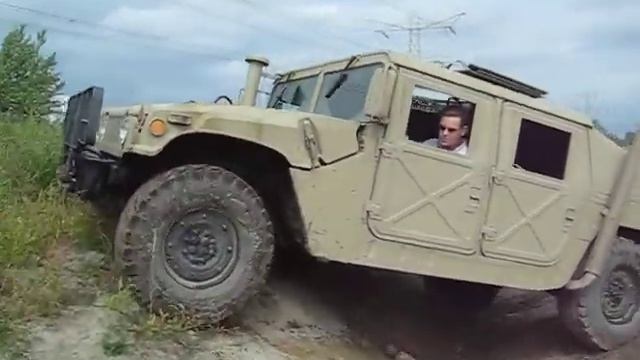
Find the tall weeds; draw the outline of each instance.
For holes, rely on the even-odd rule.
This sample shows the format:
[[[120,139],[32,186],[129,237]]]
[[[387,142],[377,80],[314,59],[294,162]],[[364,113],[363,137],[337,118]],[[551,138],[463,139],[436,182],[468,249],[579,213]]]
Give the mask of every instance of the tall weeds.
[[[56,180],[56,169],[60,159],[62,147],[62,131],[58,125],[0,114],[0,355],[17,353],[16,346],[19,342],[22,326],[31,319],[54,314],[60,308],[63,297],[62,287],[56,273],[64,264],[59,255],[60,249],[86,244],[97,244],[96,239],[102,235],[97,231],[96,218],[88,205],[63,193]]]

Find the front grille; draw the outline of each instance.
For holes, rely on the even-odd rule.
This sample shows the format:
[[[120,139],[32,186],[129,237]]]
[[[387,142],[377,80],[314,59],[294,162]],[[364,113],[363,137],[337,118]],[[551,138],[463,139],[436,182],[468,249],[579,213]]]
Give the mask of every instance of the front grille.
[[[68,104],[68,108],[64,120],[64,153],[66,157],[70,151],[77,150],[85,146],[95,145],[97,133],[99,128],[100,119],[103,102],[104,92],[103,88],[99,87],[91,87],[70,97]]]

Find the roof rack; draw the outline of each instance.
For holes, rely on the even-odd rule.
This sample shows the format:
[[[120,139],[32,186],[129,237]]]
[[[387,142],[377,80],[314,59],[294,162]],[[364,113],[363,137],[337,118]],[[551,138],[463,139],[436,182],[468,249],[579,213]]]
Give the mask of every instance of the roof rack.
[[[547,94],[547,91],[535,87],[493,71],[473,64],[468,64],[464,70],[458,70],[462,73],[472,77],[477,78],[508,89],[536,98],[540,98]]]

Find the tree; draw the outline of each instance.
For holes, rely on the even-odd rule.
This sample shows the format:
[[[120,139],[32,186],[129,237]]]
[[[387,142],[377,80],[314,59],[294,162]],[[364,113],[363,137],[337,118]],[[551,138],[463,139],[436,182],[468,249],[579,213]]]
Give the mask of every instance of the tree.
[[[630,145],[632,144],[635,137],[635,133],[633,132],[627,132],[625,136],[625,137],[624,141],[625,145]]]
[[[57,64],[55,52],[47,56],[42,55],[41,51],[47,40],[45,30],[38,32],[35,39],[26,33],[26,25],[21,25],[6,35],[0,49],[0,112],[6,112],[31,117],[41,117],[49,113],[51,108],[54,104],[52,98],[55,94],[59,94],[64,85],[59,73],[55,69]]]
[[[601,122],[597,120],[593,120],[594,127],[601,132],[610,139],[620,146],[627,146],[631,144],[636,133],[631,132],[627,132],[624,138],[622,138],[615,134],[609,131],[603,126]]]

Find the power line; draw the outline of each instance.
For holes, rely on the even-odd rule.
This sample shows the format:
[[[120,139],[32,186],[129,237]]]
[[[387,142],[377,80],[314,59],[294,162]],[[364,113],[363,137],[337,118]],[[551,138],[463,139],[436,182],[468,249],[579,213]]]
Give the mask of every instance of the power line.
[[[130,41],[134,38],[148,40],[154,42],[162,41],[162,45],[151,46],[156,48],[191,54],[208,56],[215,59],[227,61],[231,61],[232,59],[215,53],[204,51],[195,51],[191,49],[183,49],[179,47],[173,47],[165,45],[168,44],[175,44],[193,48],[193,44],[173,40],[168,38],[155,35],[130,31],[123,29],[80,19],[61,15],[45,11],[17,5],[4,1],[0,1],[0,5],[17,11],[31,13],[43,17],[47,17],[58,21],[62,21],[68,25],[89,27],[93,29],[100,28],[123,35],[126,35],[125,39]],[[49,26],[48,28],[55,32],[66,33],[69,35],[96,37],[107,40],[109,36],[66,30]],[[45,26],[31,22],[30,25],[35,26]]]
[[[76,25],[88,27],[92,29],[101,28],[111,32],[132,37],[154,41],[170,42],[184,45],[185,46],[193,46],[193,44],[177,41],[169,38],[147,33],[136,32],[108,25],[68,16],[20,5],[2,0],[0,0],[0,5],[18,12],[30,13],[38,16],[50,18],[59,21],[72,25]],[[300,43],[299,39],[279,33],[271,31],[267,28],[244,22],[229,17],[225,17],[221,12],[214,15],[231,23],[242,22],[244,26],[251,28],[262,33],[266,31],[277,37],[293,43]],[[208,13],[213,15],[208,9],[189,3],[181,3],[180,5],[184,6],[199,13]],[[256,7],[256,3],[250,0],[243,0],[241,1],[245,6]],[[334,36],[357,46],[364,46],[346,38]]]
[[[346,43],[360,47],[369,49],[370,46],[340,35],[335,34],[331,34],[331,36]],[[256,2],[249,0],[240,0],[245,5],[251,7],[258,10],[258,6]],[[271,7],[260,7],[261,10],[265,10],[273,12]],[[282,13],[278,13],[277,16],[282,18],[283,14]],[[319,21],[315,20],[314,22],[318,23]],[[293,19],[290,16],[289,19]]]
[[[385,28],[376,29],[374,32],[378,33],[388,39],[390,38],[389,33],[396,32],[404,32],[408,33],[408,49],[409,53],[421,56],[422,38],[422,32],[426,30],[436,30],[440,29],[446,30],[455,35],[454,23],[467,13],[462,12],[441,20],[427,22],[419,16],[414,15],[411,18],[408,25],[404,24],[397,24],[374,20],[373,21],[385,26]]]
[[[117,39],[118,43],[126,42],[133,43],[138,46],[160,49],[173,52],[193,55],[204,56],[210,59],[221,61],[233,61],[233,58],[214,53],[190,50],[181,48],[171,47],[164,45],[160,45],[156,43],[151,44],[146,42],[136,41],[136,36],[123,39]],[[11,19],[5,17],[0,19],[17,24],[24,24],[36,27],[39,27],[48,31],[78,37],[106,40],[115,40],[112,37],[101,34],[92,33],[84,31],[80,31],[47,25],[30,21]]]
[[[88,26],[93,28],[98,27],[125,35],[146,38],[153,40],[167,40],[167,39],[156,35],[134,32],[106,25],[71,17],[36,9],[15,4],[4,1],[0,1],[0,5],[17,11],[35,14],[36,15],[47,17],[63,21],[73,24]]]
[[[190,9],[199,13],[215,16],[219,19],[222,19],[234,24],[241,23],[245,26],[253,29],[257,31],[262,33],[267,32],[271,34],[272,36],[281,38],[283,40],[298,44],[300,43],[300,39],[291,36],[276,32],[272,31],[268,28],[263,26],[260,26],[246,22],[226,16],[222,13],[212,13],[208,8],[204,7],[190,3],[181,3],[180,5]],[[255,6],[253,2],[247,1],[241,1],[246,5],[251,6]],[[315,36],[312,40],[319,41]],[[278,16],[282,16],[282,14],[278,14]],[[326,42],[325,45],[329,45]]]
[[[189,3],[181,3],[181,5],[185,7],[198,13],[208,15],[215,16],[222,19],[235,24],[243,22],[226,16],[222,13],[213,14],[210,10],[205,7],[200,6]],[[282,39],[298,43],[298,39],[285,35],[279,33],[271,32],[274,36],[280,37]],[[253,24],[244,22],[243,25],[252,29],[263,32],[268,29]]]

